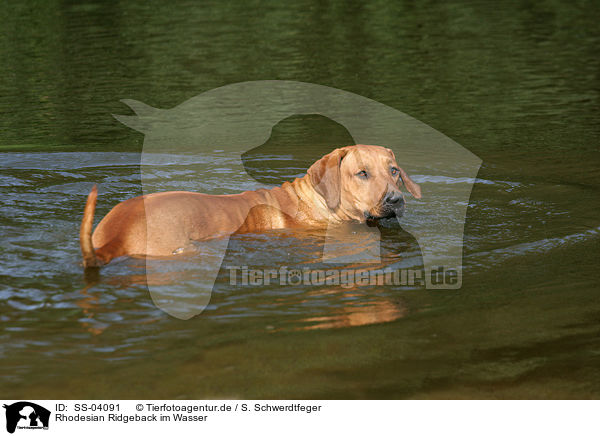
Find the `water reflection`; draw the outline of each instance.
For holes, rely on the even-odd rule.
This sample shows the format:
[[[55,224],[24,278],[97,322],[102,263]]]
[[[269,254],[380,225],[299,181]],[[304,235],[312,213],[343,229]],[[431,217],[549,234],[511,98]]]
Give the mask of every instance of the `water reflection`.
[[[77,302],[84,315],[80,321],[84,329],[96,335],[102,333],[107,326],[97,315],[106,318],[101,301],[91,290],[106,289],[123,290],[141,288],[145,296],[150,295],[155,306],[163,309],[168,306],[167,313],[197,310],[203,318],[222,319],[279,316],[274,330],[322,329],[348,327],[393,321],[404,316],[409,310],[398,298],[398,291],[408,287],[383,285],[384,269],[397,269],[410,265],[420,265],[419,250],[415,240],[398,228],[367,228],[365,243],[360,243],[363,224],[348,224],[332,229],[329,233],[330,241],[337,251],[353,258],[355,263],[329,263],[322,259],[326,237],[325,229],[282,230],[258,234],[241,234],[232,236],[212,293],[207,295],[198,284],[205,269],[202,245],[197,244],[198,252],[163,258],[120,258],[99,270],[92,270],[86,274],[86,286],[79,294],[84,297]],[[379,262],[364,262],[364,252],[370,250],[375,241],[380,255]],[[259,282],[247,279],[253,270],[261,273]],[[266,279],[268,272],[285,274]],[[397,252],[398,243],[407,249],[401,253]],[[367,274],[367,279],[360,283],[359,274]],[[382,242],[372,238],[374,230]],[[118,298],[125,307],[126,302]]]
[[[296,328],[299,330],[308,330],[353,327],[394,321],[403,317],[408,313],[408,308],[398,301],[384,300],[364,303],[350,302],[340,307],[332,307],[331,313],[313,317],[305,318],[301,321],[309,325]]]
[[[100,302],[98,297],[88,293],[89,286],[88,286],[80,291],[82,298],[75,303],[82,309],[84,317],[80,318],[79,321],[83,328],[85,330],[94,335],[99,335],[110,325],[108,324],[97,321],[94,316],[100,307]]]

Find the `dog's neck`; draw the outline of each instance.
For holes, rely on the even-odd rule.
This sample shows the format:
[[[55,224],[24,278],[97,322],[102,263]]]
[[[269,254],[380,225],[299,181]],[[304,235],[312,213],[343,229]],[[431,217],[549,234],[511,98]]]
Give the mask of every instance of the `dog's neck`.
[[[297,178],[291,182],[286,182],[279,187],[274,188],[270,191],[273,196],[279,200],[282,212],[290,216],[303,222],[310,220],[314,226],[326,226],[329,224],[341,223],[352,219],[339,208],[333,211],[327,206],[326,201],[321,195],[316,192],[308,175],[303,176],[305,177]]]
[[[327,206],[326,201],[314,188],[308,175],[290,182],[286,182],[279,186],[269,189],[261,189],[233,195],[244,197],[250,208],[244,222],[240,222],[238,231],[243,232],[250,227],[253,231],[292,227],[326,227],[331,224],[337,224],[354,219],[339,207],[334,212]],[[273,213],[276,209],[281,213]]]

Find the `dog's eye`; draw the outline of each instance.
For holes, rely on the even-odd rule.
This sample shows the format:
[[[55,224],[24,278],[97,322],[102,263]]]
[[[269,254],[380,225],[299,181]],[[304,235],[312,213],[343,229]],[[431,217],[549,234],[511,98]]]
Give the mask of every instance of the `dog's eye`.
[[[355,175],[363,179],[367,179],[368,177],[368,173],[364,170],[360,171]]]
[[[391,173],[394,177],[399,174],[399,169],[395,167],[392,167],[391,169]]]

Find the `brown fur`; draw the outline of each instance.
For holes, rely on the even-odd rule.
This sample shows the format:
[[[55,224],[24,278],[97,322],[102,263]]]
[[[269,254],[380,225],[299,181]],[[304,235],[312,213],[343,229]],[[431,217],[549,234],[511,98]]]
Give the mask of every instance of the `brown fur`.
[[[115,206],[101,221],[91,236],[97,193],[96,186],[91,190],[86,204],[80,232],[80,242],[85,267],[97,267],[119,256],[131,255],[167,256],[192,249],[191,242],[210,239],[235,233],[258,232],[272,229],[302,227],[325,227],[329,224],[352,220],[363,222],[369,217],[377,219],[391,213],[385,197],[392,194],[401,195],[400,187],[403,183],[411,194],[417,198],[421,197],[420,189],[397,164],[391,150],[382,147],[369,145],[357,145],[336,149],[313,164],[307,171],[307,175],[269,190],[263,189],[230,195],[213,195],[181,191],[157,193],[129,199]],[[365,179],[357,174],[365,170],[369,176]],[[389,171],[392,167],[397,169],[395,176]]]

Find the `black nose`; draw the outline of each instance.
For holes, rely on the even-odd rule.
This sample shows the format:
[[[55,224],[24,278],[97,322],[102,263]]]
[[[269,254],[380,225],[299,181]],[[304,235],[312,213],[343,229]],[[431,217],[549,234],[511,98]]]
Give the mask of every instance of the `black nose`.
[[[397,191],[393,191],[387,193],[384,199],[384,203],[389,205],[392,206],[399,206],[401,205],[405,202],[401,193]]]

